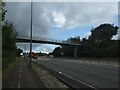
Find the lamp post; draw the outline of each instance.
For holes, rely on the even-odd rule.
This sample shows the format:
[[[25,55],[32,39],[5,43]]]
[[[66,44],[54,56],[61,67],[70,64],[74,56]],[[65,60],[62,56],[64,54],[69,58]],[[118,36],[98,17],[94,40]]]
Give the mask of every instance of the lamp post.
[[[31,25],[30,38],[30,55],[29,64],[29,68],[31,68],[31,64],[32,56],[32,0],[31,2]]]

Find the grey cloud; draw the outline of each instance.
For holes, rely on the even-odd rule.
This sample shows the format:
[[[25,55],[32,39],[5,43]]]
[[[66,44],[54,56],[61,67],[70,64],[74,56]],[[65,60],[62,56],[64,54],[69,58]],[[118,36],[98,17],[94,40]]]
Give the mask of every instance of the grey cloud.
[[[10,3],[6,3],[6,8],[8,12],[7,13],[6,18],[10,21],[12,21],[15,25],[16,29],[19,34],[23,34],[27,35],[25,34],[29,35],[30,27],[30,7],[29,3],[22,3],[8,2]]]
[[[48,52],[46,53],[51,52],[52,52],[54,48],[58,46],[59,45],[55,45],[43,44],[32,44],[32,46],[33,50],[31,51],[36,52]],[[20,48],[24,50],[24,52],[29,52],[30,50],[30,44],[28,43],[18,43],[16,44],[18,48]]]
[[[5,17],[14,23],[17,30],[20,35],[23,34],[21,35],[25,35],[29,36],[30,34],[30,28],[31,12],[31,3],[27,2],[20,2],[22,3],[16,2],[17,3],[13,2],[10,2],[6,4],[6,9],[8,10],[7,17]],[[39,5],[35,3],[33,3],[33,35],[43,37],[43,36],[46,37],[49,35],[48,29],[49,25],[48,22],[41,17],[42,15],[43,12],[44,14],[43,10],[40,5]]]
[[[50,33],[50,28],[53,27],[54,23],[54,18],[52,14],[56,11],[57,12],[63,14],[66,20],[66,21],[62,28],[57,30],[64,30],[73,28],[78,27],[86,26],[91,24],[92,25],[96,25],[107,22],[113,22],[114,18],[113,19],[113,15],[117,15],[118,7],[115,5],[117,5],[117,1],[116,3],[110,2],[103,2],[99,3],[91,2],[70,2],[34,2],[33,5],[33,36],[38,37],[43,37],[52,38],[51,31]],[[6,7],[8,11],[7,16],[6,18],[13,22],[15,24],[17,31],[21,34],[30,35],[30,3],[28,2],[21,3],[17,2],[6,3]],[[39,43],[35,45],[33,45],[33,48],[36,49],[40,47]],[[24,45],[21,46],[24,47]],[[20,47],[20,44],[19,45]]]
[[[49,3],[51,2],[34,2],[33,5],[33,35],[40,37],[52,37],[50,36],[50,32],[49,30],[52,25],[54,25],[54,18],[52,15],[53,12],[55,11],[59,13],[63,14],[66,20],[65,24],[63,25],[62,29],[68,29],[77,27],[86,26],[90,24],[96,24],[96,25],[101,23],[108,22],[112,22],[113,20],[113,15],[117,14],[117,8],[116,3],[107,2],[102,3],[86,2],[80,2],[76,3],[64,2],[63,3],[57,2]],[[30,3],[26,2],[28,3],[23,2],[25,3],[11,3],[13,4],[8,3],[8,10],[9,10],[8,14],[8,18],[12,19],[14,20],[17,27],[19,33],[23,33],[24,30],[24,34],[28,34],[29,36],[30,26]]]
[[[41,3],[41,7],[45,10],[47,11],[51,11],[51,13],[54,11],[62,13],[65,17],[66,18],[66,22],[63,28],[63,29],[67,28],[65,29],[70,29],[71,26],[71,29],[73,25],[73,27],[73,28],[79,26],[86,26],[90,24],[96,24],[96,25],[101,23],[108,22],[112,22],[113,20],[113,15],[117,14],[117,8],[119,8],[115,5],[117,5],[117,2],[113,3],[115,2],[102,2],[98,3],[92,2],[76,2],[78,3],[74,2],[75,3],[67,2],[55,2],[51,3],[47,2],[49,3]],[[52,20],[51,22],[53,22]],[[48,17],[49,19],[49,16]],[[73,21],[73,24],[72,23]]]

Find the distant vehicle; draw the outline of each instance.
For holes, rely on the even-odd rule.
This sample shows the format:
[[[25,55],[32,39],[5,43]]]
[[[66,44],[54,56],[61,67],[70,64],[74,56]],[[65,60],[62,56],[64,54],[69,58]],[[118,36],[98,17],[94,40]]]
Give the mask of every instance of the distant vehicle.
[[[37,57],[35,53],[33,51],[32,53],[32,57],[33,59],[37,59]]]
[[[37,57],[35,53],[33,51],[32,53],[32,59],[37,59]],[[30,58],[30,53],[29,56]]]
[[[50,55],[48,56],[53,58],[53,55]]]

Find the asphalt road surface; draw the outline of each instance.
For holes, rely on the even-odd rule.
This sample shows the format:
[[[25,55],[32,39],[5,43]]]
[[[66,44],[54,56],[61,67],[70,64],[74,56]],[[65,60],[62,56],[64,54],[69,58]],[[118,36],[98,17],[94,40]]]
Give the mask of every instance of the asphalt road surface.
[[[77,80],[85,82],[93,86],[95,86],[99,88],[118,88],[118,67],[110,67],[101,65],[97,65],[82,63],[75,62],[71,62],[63,60],[58,59],[60,60],[55,59],[49,60],[39,59],[41,60],[34,60],[37,62],[42,64],[47,67],[59,72],[60,72],[73,78]]]
[[[2,86],[3,90],[5,89],[3,88],[47,88],[45,85],[35,73],[30,69],[29,70],[28,64],[25,60],[25,59],[21,57],[21,59],[20,57],[18,61],[17,59],[17,62],[12,66],[13,67],[9,69],[2,77]]]

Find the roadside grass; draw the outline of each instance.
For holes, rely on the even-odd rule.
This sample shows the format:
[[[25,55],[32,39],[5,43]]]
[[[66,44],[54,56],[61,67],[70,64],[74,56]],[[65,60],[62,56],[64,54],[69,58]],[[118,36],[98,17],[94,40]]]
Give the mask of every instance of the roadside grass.
[[[65,88],[65,89],[70,88],[56,78],[50,74],[49,73],[47,70],[37,63],[32,61],[32,68],[35,73],[36,73],[39,78],[43,80],[43,82],[45,82],[49,88]]]

